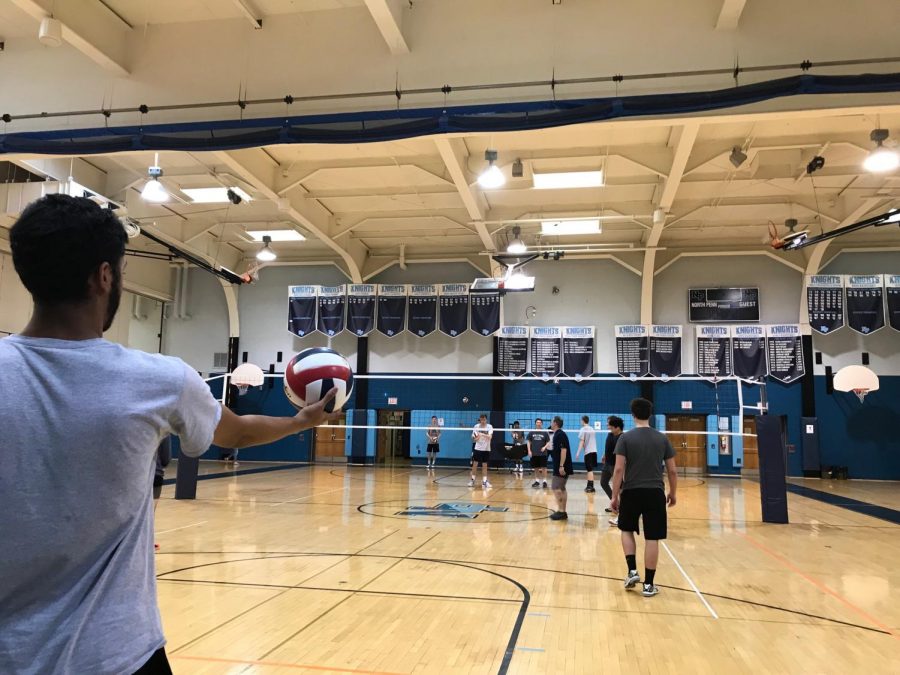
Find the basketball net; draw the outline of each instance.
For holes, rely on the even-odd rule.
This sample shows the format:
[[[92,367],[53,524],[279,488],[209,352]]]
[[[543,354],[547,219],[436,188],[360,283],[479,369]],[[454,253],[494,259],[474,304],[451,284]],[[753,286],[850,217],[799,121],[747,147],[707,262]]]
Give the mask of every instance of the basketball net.
[[[239,396],[242,396],[246,394],[248,390],[250,385],[245,383],[234,383],[237,387]]]
[[[863,388],[855,388],[851,390],[857,397],[862,404],[866,396],[869,392],[869,389]]]

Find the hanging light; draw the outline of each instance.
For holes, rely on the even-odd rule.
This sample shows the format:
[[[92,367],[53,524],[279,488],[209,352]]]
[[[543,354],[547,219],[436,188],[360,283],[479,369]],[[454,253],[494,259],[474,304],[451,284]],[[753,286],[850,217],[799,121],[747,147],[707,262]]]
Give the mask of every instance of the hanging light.
[[[156,152],[154,160],[154,165],[148,168],[148,173],[149,179],[141,191],[141,197],[146,201],[158,203],[162,203],[168,201],[169,195],[159,179],[163,175],[163,171],[159,165],[159,156]]]
[[[512,230],[514,238],[509,243],[507,247],[507,253],[514,254],[521,254],[527,252],[527,247],[523,240],[520,238],[521,230],[520,226],[514,226]]]
[[[270,246],[272,238],[267,235],[263,237],[264,246],[257,252],[256,257],[259,261],[266,262],[274,261],[277,257],[275,253]]]
[[[866,158],[863,163],[863,167],[868,171],[874,173],[883,173],[895,170],[900,166],[900,155],[894,150],[883,146],[883,142],[889,137],[889,131],[886,129],[874,129],[870,135],[870,140],[876,143],[876,147]]]
[[[58,47],[63,43],[62,34],[62,23],[51,16],[43,18],[40,24],[38,37],[41,44],[52,47]]]
[[[478,178],[478,182],[481,187],[485,189],[495,189],[505,185],[505,177],[499,167],[495,164],[498,154],[496,150],[489,149],[485,151],[485,160],[488,161],[488,167],[481,174]]]

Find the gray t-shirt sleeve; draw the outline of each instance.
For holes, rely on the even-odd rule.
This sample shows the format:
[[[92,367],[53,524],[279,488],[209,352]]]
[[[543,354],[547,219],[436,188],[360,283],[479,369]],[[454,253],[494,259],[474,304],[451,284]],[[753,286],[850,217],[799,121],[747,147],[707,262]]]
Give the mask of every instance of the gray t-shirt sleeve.
[[[627,443],[626,436],[623,432],[619,437],[616,443],[615,448],[615,454],[625,456],[627,460]]]
[[[665,447],[664,456],[664,460],[667,460],[671,458],[675,457],[675,451],[668,437],[664,435]]]
[[[184,364],[185,374],[181,394],[171,415],[170,422],[173,432],[180,438],[181,452],[190,457],[197,457],[204,453],[212,443],[214,433],[222,414],[221,404],[214,398],[208,386],[192,368]]]

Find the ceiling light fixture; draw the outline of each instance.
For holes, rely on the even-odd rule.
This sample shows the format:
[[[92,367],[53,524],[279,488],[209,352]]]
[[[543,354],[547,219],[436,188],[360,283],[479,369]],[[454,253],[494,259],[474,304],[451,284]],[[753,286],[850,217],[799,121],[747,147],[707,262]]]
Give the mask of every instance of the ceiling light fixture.
[[[734,146],[730,154],[729,159],[731,163],[735,168],[739,168],[747,159],[747,155],[742,151],[740,147]]]
[[[52,47],[59,47],[62,43],[62,23],[51,16],[41,20],[38,37],[40,43]]]
[[[561,220],[545,220],[541,222],[542,235],[574,235],[599,234],[602,232],[599,218],[589,218],[585,219]]]
[[[248,230],[247,233],[254,241],[263,242],[265,237],[268,237],[270,241],[274,242],[293,241],[305,241],[306,237],[295,229],[276,229],[274,230]]]
[[[274,251],[271,249],[270,244],[272,240],[270,236],[267,235],[263,237],[264,246],[257,252],[256,257],[259,261],[266,262],[274,261],[277,257]]]
[[[148,173],[149,179],[141,191],[141,197],[146,201],[157,203],[162,203],[169,200],[169,194],[159,180],[163,174],[163,171],[159,165],[159,156],[156,152],[154,159],[154,164],[148,168]]]
[[[602,170],[593,170],[589,171],[552,172],[544,173],[533,173],[533,184],[535,189],[560,189],[581,188],[600,187],[604,185]]]
[[[895,170],[900,166],[900,155],[897,151],[884,147],[883,142],[889,138],[889,131],[886,129],[874,129],[870,135],[870,140],[876,143],[876,147],[866,158],[863,163],[863,167],[868,171],[874,173],[883,173]]]
[[[485,189],[495,189],[504,185],[506,181],[505,177],[499,167],[495,165],[498,155],[496,150],[489,149],[485,151],[485,159],[488,163],[488,167],[481,174],[478,178],[478,182],[481,187]]]
[[[507,253],[514,254],[519,254],[527,252],[527,247],[523,240],[520,238],[521,232],[521,228],[517,226],[512,227],[513,240],[509,242],[507,249]]]
[[[513,162],[511,170],[511,174],[513,178],[522,178],[524,175],[524,167],[523,163],[521,159],[517,159]]]

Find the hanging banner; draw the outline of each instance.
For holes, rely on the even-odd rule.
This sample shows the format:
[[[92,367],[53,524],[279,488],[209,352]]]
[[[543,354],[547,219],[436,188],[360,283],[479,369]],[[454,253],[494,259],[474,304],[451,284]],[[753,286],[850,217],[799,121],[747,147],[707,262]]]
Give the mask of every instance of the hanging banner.
[[[733,374],[737,377],[744,379],[757,380],[763,379],[767,374],[766,343],[766,332],[764,326],[756,325],[740,325],[731,327],[733,360]]]
[[[822,334],[832,333],[844,326],[844,308],[843,283],[841,275],[809,275],[807,279],[807,297],[808,319],[811,328],[815,331]]]
[[[407,285],[379,285],[377,304],[377,331],[392,338],[403,331],[407,312]]]
[[[849,275],[845,289],[847,309],[847,319],[849,327],[853,330],[865,335],[872,333],[884,327],[885,323],[883,291],[883,275]]]
[[[347,308],[347,330],[355,335],[360,337],[366,335],[374,330],[375,320],[376,288],[374,284],[353,284],[348,287]]]
[[[521,377],[527,373],[528,341],[529,329],[525,326],[502,326],[500,330],[497,342],[497,374],[512,377]]]
[[[440,302],[439,327],[441,332],[452,337],[457,337],[467,330],[468,326],[469,302],[469,284],[443,284],[439,286],[440,292]]]
[[[587,378],[594,375],[594,360],[595,326],[579,326],[577,327],[563,327],[562,352],[563,367],[562,371],[566,376]]]
[[[490,336],[497,332],[500,328],[501,301],[499,293],[474,293],[470,295],[471,319],[470,327],[473,332],[483,336]]]
[[[886,275],[885,279],[886,283],[887,309],[889,324],[894,330],[900,331],[900,275]]]
[[[318,286],[318,307],[317,330],[330,337],[342,332],[345,326],[344,313],[346,298],[346,288],[343,284],[338,286]]]
[[[304,337],[315,330],[316,324],[316,287],[311,285],[289,286],[288,331],[298,337]]]
[[[548,378],[557,377],[561,370],[561,329],[557,327],[532,327],[530,333],[530,372],[537,377]]]
[[[730,330],[728,326],[697,326],[696,331],[697,372],[699,376],[716,379],[730,376],[732,372],[732,355],[730,335]]]
[[[436,330],[438,305],[437,290],[436,286],[432,284],[426,285],[411,285],[409,288],[407,326],[407,330],[418,337],[425,337]]]
[[[771,325],[766,328],[768,363],[769,376],[784,383],[789,383],[801,378],[805,373],[805,367],[803,359],[801,333],[799,324],[791,324],[787,325]]]
[[[615,327],[616,356],[617,360],[617,372],[624,377],[636,378],[648,375],[648,352],[649,332],[646,325],[620,325]]]
[[[658,377],[665,379],[682,375],[682,325],[651,325],[650,329],[648,359],[648,371],[651,376]]]

